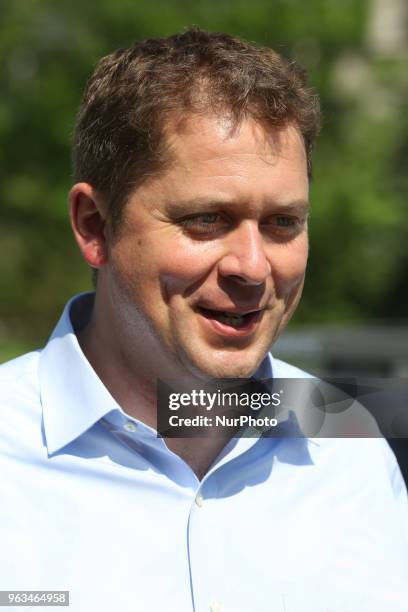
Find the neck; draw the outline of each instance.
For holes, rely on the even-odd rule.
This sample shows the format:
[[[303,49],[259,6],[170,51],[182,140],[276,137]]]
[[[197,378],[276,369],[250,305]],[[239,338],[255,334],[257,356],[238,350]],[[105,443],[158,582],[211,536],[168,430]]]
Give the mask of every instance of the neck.
[[[152,349],[148,353],[144,347],[151,345],[142,334],[137,336],[137,342],[129,343],[129,338],[113,325],[106,324],[100,304],[96,295],[93,312],[90,321],[77,335],[81,349],[102,382],[115,400],[127,414],[157,430],[157,380],[160,374],[161,378],[186,378],[186,372],[175,366],[171,359],[166,360],[162,348]],[[203,476],[229,439],[211,436],[203,438],[164,438],[167,447],[180,456],[192,469],[200,480]],[[195,380],[196,384],[200,384],[199,380]]]

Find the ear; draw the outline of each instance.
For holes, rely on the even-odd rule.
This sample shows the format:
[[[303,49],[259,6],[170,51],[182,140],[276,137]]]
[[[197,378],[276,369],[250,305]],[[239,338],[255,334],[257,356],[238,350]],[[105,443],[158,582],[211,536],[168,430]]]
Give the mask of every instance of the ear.
[[[87,183],[77,183],[71,189],[69,195],[69,204],[71,225],[77,242],[85,261],[93,268],[100,268],[104,266],[107,260],[106,227],[106,213],[101,198],[95,191],[92,186]]]

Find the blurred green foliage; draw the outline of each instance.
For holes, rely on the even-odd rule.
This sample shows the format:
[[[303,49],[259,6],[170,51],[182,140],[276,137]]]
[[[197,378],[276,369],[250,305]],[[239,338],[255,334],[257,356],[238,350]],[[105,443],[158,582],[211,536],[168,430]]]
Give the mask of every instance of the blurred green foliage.
[[[310,263],[303,301],[296,316],[296,323],[337,322],[378,318],[390,320],[407,316],[403,297],[407,273],[408,216],[406,212],[408,139],[408,116],[404,107],[408,88],[406,48],[394,53],[382,53],[368,43],[367,30],[373,5],[369,0],[252,0],[206,0],[193,3],[182,0],[89,0],[85,2],[74,0],[3,0],[0,5],[0,140],[0,343],[5,347],[12,337],[14,349],[3,348],[3,355],[16,352],[23,340],[31,346],[44,341],[52,328],[64,304],[73,293],[91,288],[90,274],[77,252],[68,223],[66,197],[70,184],[70,144],[75,114],[85,82],[99,57],[142,38],[175,33],[194,23],[205,29],[224,31],[270,46],[288,56],[295,57],[308,69],[312,82],[321,95],[324,118],[323,131],[316,151],[312,198]]]

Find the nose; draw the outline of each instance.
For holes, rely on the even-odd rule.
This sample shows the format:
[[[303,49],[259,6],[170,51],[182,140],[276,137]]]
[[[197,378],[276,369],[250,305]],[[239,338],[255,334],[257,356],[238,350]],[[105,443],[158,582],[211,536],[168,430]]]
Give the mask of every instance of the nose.
[[[271,273],[271,267],[265,250],[266,246],[262,235],[259,229],[257,222],[252,220],[247,220],[225,237],[225,253],[218,265],[218,270],[221,276],[232,279],[244,285],[258,285],[263,284]]]

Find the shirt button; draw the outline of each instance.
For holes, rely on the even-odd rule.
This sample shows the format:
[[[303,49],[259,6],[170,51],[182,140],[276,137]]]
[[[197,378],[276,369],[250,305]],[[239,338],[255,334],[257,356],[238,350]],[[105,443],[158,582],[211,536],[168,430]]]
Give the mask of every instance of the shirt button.
[[[196,496],[195,501],[197,505],[197,506],[202,507],[204,503],[204,499],[201,493],[198,493]]]
[[[209,607],[210,612],[222,612],[223,609],[221,604],[219,602],[215,601],[211,603]]]
[[[123,425],[124,429],[130,432],[132,432],[136,431],[137,427],[135,423],[131,422],[128,422]]]

